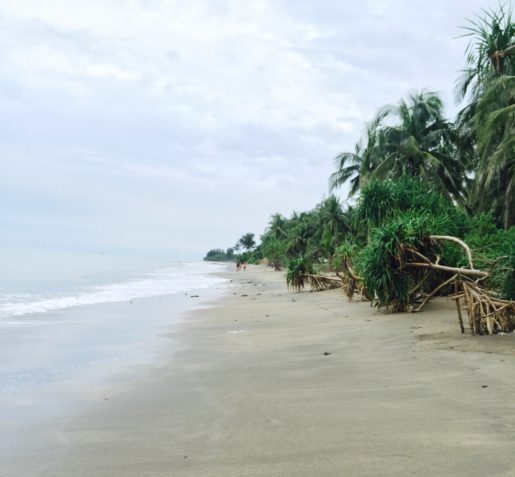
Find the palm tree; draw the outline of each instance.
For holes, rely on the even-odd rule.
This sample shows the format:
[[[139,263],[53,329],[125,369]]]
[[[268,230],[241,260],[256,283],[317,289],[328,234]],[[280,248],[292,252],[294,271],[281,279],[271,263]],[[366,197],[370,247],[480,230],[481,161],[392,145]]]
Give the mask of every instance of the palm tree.
[[[290,220],[291,226],[288,231],[288,239],[286,249],[286,254],[291,257],[302,256],[308,256],[317,255],[314,244],[317,242],[316,237],[320,234],[320,230],[315,220],[315,215],[313,211],[298,213],[294,212]]]
[[[240,238],[238,243],[241,244],[246,251],[249,251],[253,249],[256,245],[256,244],[253,233],[246,233]]]
[[[271,218],[268,229],[275,239],[284,239],[287,235],[287,219],[279,213],[274,213]]]
[[[330,237],[331,246],[336,246],[340,238],[348,229],[346,218],[340,203],[337,197],[333,195],[331,195],[317,206],[319,227],[322,229],[322,236],[326,235]]]
[[[366,125],[366,138],[355,145],[354,152],[344,152],[335,157],[335,162],[337,170],[329,176],[329,190],[333,191],[349,181],[351,186],[349,193],[349,197],[356,195],[366,182],[371,171],[373,171],[382,158],[380,126],[384,118],[384,112],[380,111],[373,120]]]
[[[460,144],[468,146],[460,149],[463,161],[474,173],[473,185],[469,191],[469,208],[476,210],[490,210],[505,229],[514,223],[512,202],[514,185],[513,174],[514,147],[512,139],[514,133],[513,122],[513,106],[514,100],[513,77],[515,73],[515,24],[512,20],[512,11],[501,6],[496,10],[483,10],[484,15],[474,21],[470,20],[466,35],[472,37],[467,49],[467,65],[462,76],[459,93],[463,98],[469,91],[472,99],[459,113],[457,123],[461,138]]]
[[[459,199],[463,188],[463,169],[454,156],[453,129],[451,124],[443,116],[443,103],[436,93],[423,91],[409,95],[408,101],[401,100],[398,106],[386,106],[385,111],[385,117],[397,117],[400,121],[397,125],[384,127],[382,131],[384,147],[386,154],[384,160],[378,165],[373,173],[374,177],[382,178],[388,176],[399,177],[404,174],[421,177],[445,195]]]
[[[479,96],[490,78],[506,75],[515,75],[515,64],[513,60],[515,55],[515,25],[512,20],[512,13],[511,8],[507,9],[500,4],[498,11],[492,10],[483,10],[483,17],[478,16],[475,20],[469,19],[469,25],[463,28],[467,31],[463,36],[473,37],[467,46],[466,55],[467,67],[463,70],[461,79],[457,83],[457,94],[461,99],[470,91],[474,97]]]
[[[515,224],[514,190],[515,186],[515,76],[508,76],[504,75],[490,81],[477,103],[476,112],[473,118],[474,129],[476,133],[477,149],[479,161],[474,185],[471,196],[477,204],[479,210],[491,209],[498,218],[502,218],[503,225],[506,229]]]
[[[320,231],[319,244],[323,255],[331,262],[336,249],[342,239],[344,234],[349,230],[347,219],[339,201],[336,196],[331,195],[316,207],[317,214],[318,226]]]
[[[407,101],[403,100],[396,106],[385,106],[378,114],[375,119],[367,128],[367,144],[365,148],[357,147],[355,154],[347,153],[340,154],[339,169],[329,178],[333,189],[351,178],[352,185],[351,193],[373,178],[398,178],[405,174],[423,178],[444,194],[460,201],[464,179],[463,166],[455,159],[454,133],[452,125],[443,116],[443,103],[436,93],[429,92],[412,93]],[[385,123],[395,118],[397,122],[393,126]]]

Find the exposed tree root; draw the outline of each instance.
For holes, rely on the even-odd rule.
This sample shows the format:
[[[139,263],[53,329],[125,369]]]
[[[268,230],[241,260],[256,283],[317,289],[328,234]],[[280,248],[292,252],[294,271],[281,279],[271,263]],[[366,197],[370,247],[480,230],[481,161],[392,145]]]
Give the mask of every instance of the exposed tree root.
[[[432,297],[443,288],[446,286],[450,285],[457,277],[456,273],[452,277],[438,285],[433,291],[424,298],[422,302],[417,308],[412,311],[416,312],[419,312]]]
[[[360,296],[362,301],[367,301],[371,299],[363,282],[363,279],[352,269],[350,258],[347,258],[343,264],[343,273],[337,272],[336,275],[344,282],[343,286],[345,294],[350,302],[355,295]]]
[[[410,269],[426,269],[427,271],[422,277],[418,276],[418,282],[410,291],[410,303],[408,310],[418,312],[435,296],[447,288],[454,286],[454,292],[451,296],[456,302],[461,332],[465,332],[462,313],[462,309],[467,310],[471,333],[481,335],[515,331],[515,301],[505,300],[495,297],[495,293],[482,288],[478,283],[490,277],[489,271],[475,269],[471,251],[466,243],[455,237],[450,236],[430,235],[429,240],[434,244],[438,241],[453,241],[463,248],[467,256],[469,268],[440,265],[440,257],[436,254],[436,260],[432,261],[425,254],[411,246],[401,245],[396,259],[400,270],[405,270],[408,274]],[[428,293],[421,293],[428,279],[435,276],[433,272],[442,272],[453,273],[451,277],[439,283]],[[390,308],[395,310],[396,303],[392,303]],[[418,301],[420,305],[415,306]]]
[[[341,278],[328,277],[323,275],[317,274],[313,274],[305,273],[305,279],[313,290],[314,291],[323,291],[337,288],[341,288],[345,285]]]
[[[463,306],[467,311],[470,328],[472,334],[489,335],[501,332],[507,333],[515,330],[515,301],[507,300],[496,298],[486,290],[482,288],[476,283],[468,281],[457,282],[456,293],[450,297],[456,301],[459,315],[461,319],[461,305],[460,300],[465,301]],[[462,332],[465,330],[462,325]]]

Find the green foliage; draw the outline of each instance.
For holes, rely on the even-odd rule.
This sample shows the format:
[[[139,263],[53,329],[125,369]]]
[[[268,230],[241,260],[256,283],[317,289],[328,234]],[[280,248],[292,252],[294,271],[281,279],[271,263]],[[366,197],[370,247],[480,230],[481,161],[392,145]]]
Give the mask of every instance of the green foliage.
[[[334,270],[339,271],[346,271],[352,264],[353,257],[355,257],[358,253],[359,247],[353,242],[347,239],[337,247],[333,259],[333,266]]]
[[[342,152],[336,159],[336,170],[330,177],[330,190],[336,189],[349,181],[351,188],[349,196],[358,196],[357,206],[344,208],[335,196],[328,197],[311,210],[294,214],[287,218],[278,213],[272,216],[267,229],[261,238],[260,252],[275,264],[288,264],[287,284],[298,291],[304,287],[303,276],[313,267],[348,271],[350,266],[361,275],[368,290],[375,298],[377,305],[396,311],[409,309],[418,294],[427,292],[450,276],[445,272],[431,272],[421,284],[421,276],[426,276],[423,267],[405,267],[405,247],[413,247],[433,262],[456,267],[468,266],[468,259],[461,246],[451,241],[430,242],[429,235],[450,235],[464,239],[474,249],[474,266],[491,271],[487,285],[502,297],[515,297],[515,233],[510,225],[515,222],[515,31],[510,9],[501,7],[497,10],[483,10],[483,16],[469,23],[466,34],[471,37],[461,89],[463,98],[468,92],[470,101],[461,111],[454,125],[443,116],[443,103],[437,94],[425,91],[415,93],[395,105],[383,107],[366,127],[366,133],[351,152]],[[241,239],[236,246],[242,246],[248,256],[255,245]],[[498,230],[502,223],[506,230]]]
[[[513,48],[515,40],[515,24],[512,19],[512,13],[511,8],[506,8],[501,4],[497,10],[490,9],[482,11],[482,15],[468,21],[468,25],[463,28],[467,31],[463,36],[472,37],[466,51],[466,67],[462,73],[462,77],[458,83],[458,93],[463,98],[470,89],[475,97],[480,95],[485,83],[492,78],[507,74],[515,75],[515,60]]]
[[[313,272],[312,268],[309,262],[302,256],[298,256],[290,261],[288,267],[286,279],[288,287],[292,288],[295,291],[299,291],[304,288],[306,283],[306,279],[305,274]]]
[[[506,299],[515,300],[515,226],[513,226],[506,230],[499,231],[497,234],[497,249],[494,253],[495,257],[498,261],[494,269],[494,273],[492,279],[497,281],[499,291],[502,297]],[[500,259],[500,257],[506,257]]]
[[[233,260],[234,255],[232,247],[225,251],[221,249],[212,249],[208,251],[206,255],[203,259],[205,261],[214,261],[218,262],[229,261]]]
[[[376,180],[372,181],[363,188],[358,208],[358,213],[362,220],[366,221],[371,228],[377,227],[396,216],[400,212],[416,210],[422,213],[430,213],[436,216],[444,212],[454,222],[454,228],[450,232],[460,235],[465,217],[453,204],[451,200],[441,194],[420,178],[403,175],[399,179],[382,181]]]
[[[399,212],[393,219],[374,230],[366,247],[357,257],[356,268],[369,292],[376,297],[376,304],[393,312],[405,311],[414,302],[409,290],[415,285],[420,273],[416,270],[409,271],[403,267],[401,246],[410,245],[422,252],[426,251],[428,258],[434,256],[428,241],[429,234],[446,234],[450,227],[450,219],[444,212],[435,216],[429,213],[422,213],[417,210],[410,210],[405,212]]]
[[[377,227],[396,210],[398,210],[396,196],[394,189],[394,185],[393,181],[384,181],[374,180],[362,189],[359,205],[359,213],[363,219],[367,221],[370,226]]]
[[[261,239],[261,246],[264,257],[267,257],[271,264],[278,270],[285,262],[285,255],[286,245],[285,241],[275,237],[272,233],[265,233]]]
[[[475,135],[477,150],[477,171],[470,197],[479,210],[490,210],[495,213],[497,221],[506,228],[515,225],[515,76],[503,76],[491,80],[487,83],[481,96],[477,100],[474,115],[471,120],[471,127]]]
[[[496,10],[490,9],[482,11],[481,15],[468,22],[465,36],[472,37],[467,49],[466,66],[458,86],[461,98],[468,94],[469,101],[458,114],[457,125],[458,134],[456,152],[472,174],[472,183],[467,192],[467,206],[473,213],[482,212],[492,212],[497,224],[503,225],[506,229],[515,224],[515,95],[515,24],[512,18],[512,10],[500,4]]]
[[[237,257],[237,259],[241,262],[246,262],[252,264],[259,264],[263,257],[262,251],[260,246],[259,246],[252,251],[247,251],[240,253]]]
[[[515,300],[515,225],[506,230],[501,230],[496,227],[494,220],[491,214],[481,214],[471,219],[468,224],[469,229],[465,239],[474,252],[476,267],[490,269],[491,275],[486,284],[489,288],[497,292],[501,298]]]
[[[249,251],[253,249],[256,245],[256,243],[254,237],[255,237],[253,233],[246,233],[239,239],[238,243],[247,251]]]
[[[374,179],[400,178],[403,174],[422,178],[434,188],[443,194],[458,200],[462,200],[463,184],[463,166],[454,153],[454,126],[443,117],[443,103],[436,93],[423,91],[409,95],[408,100],[402,100],[395,106],[388,105],[380,109],[375,119],[367,127],[366,146],[357,145],[354,153],[342,153],[337,158],[338,170],[330,176],[330,185],[333,189],[350,180],[352,186],[351,195]]]

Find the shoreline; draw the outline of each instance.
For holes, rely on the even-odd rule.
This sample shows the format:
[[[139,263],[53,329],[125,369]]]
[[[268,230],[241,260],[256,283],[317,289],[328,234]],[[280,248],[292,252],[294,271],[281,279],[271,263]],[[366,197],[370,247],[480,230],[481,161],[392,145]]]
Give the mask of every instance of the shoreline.
[[[178,351],[180,342],[168,339],[170,332],[179,327],[189,312],[208,308],[210,302],[223,294],[221,282],[211,286],[164,295],[136,298],[130,300],[73,306],[69,308],[14,317],[0,324],[0,417],[2,424],[0,431],[0,476],[23,475],[39,475],[39,466],[45,466],[64,452],[57,435],[65,423],[95,411],[105,399],[106,390],[123,389],[137,374]],[[30,461],[36,456],[35,465]]]
[[[415,475],[509,476],[515,472],[510,453],[515,445],[514,390],[515,336],[472,337],[459,332],[454,304],[439,299],[420,314],[383,315],[365,303],[349,303],[339,290],[317,293],[288,293],[281,273],[254,266],[237,273],[229,269],[222,275],[230,280],[216,299],[181,318],[180,325],[166,331],[166,339],[179,345],[154,361],[131,369],[128,381],[108,385],[87,413],[43,431],[54,454],[35,454],[18,475],[52,476],[210,476]]]

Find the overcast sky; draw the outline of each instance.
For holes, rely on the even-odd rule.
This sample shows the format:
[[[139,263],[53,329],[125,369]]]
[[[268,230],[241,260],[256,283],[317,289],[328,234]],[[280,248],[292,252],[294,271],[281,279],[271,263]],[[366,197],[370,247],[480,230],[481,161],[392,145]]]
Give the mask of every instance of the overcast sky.
[[[425,88],[442,93],[450,117],[457,112],[452,86],[464,64],[465,39],[456,39],[466,19],[498,1],[460,0],[262,0],[0,0],[0,196],[1,246],[100,251],[120,250],[142,253],[162,253],[180,258],[200,258],[208,248],[232,246],[244,232],[262,233],[271,213],[310,209],[326,195],[328,178],[334,167],[333,158],[340,151],[351,150],[363,131],[364,123],[383,105],[396,102],[410,91]]]

